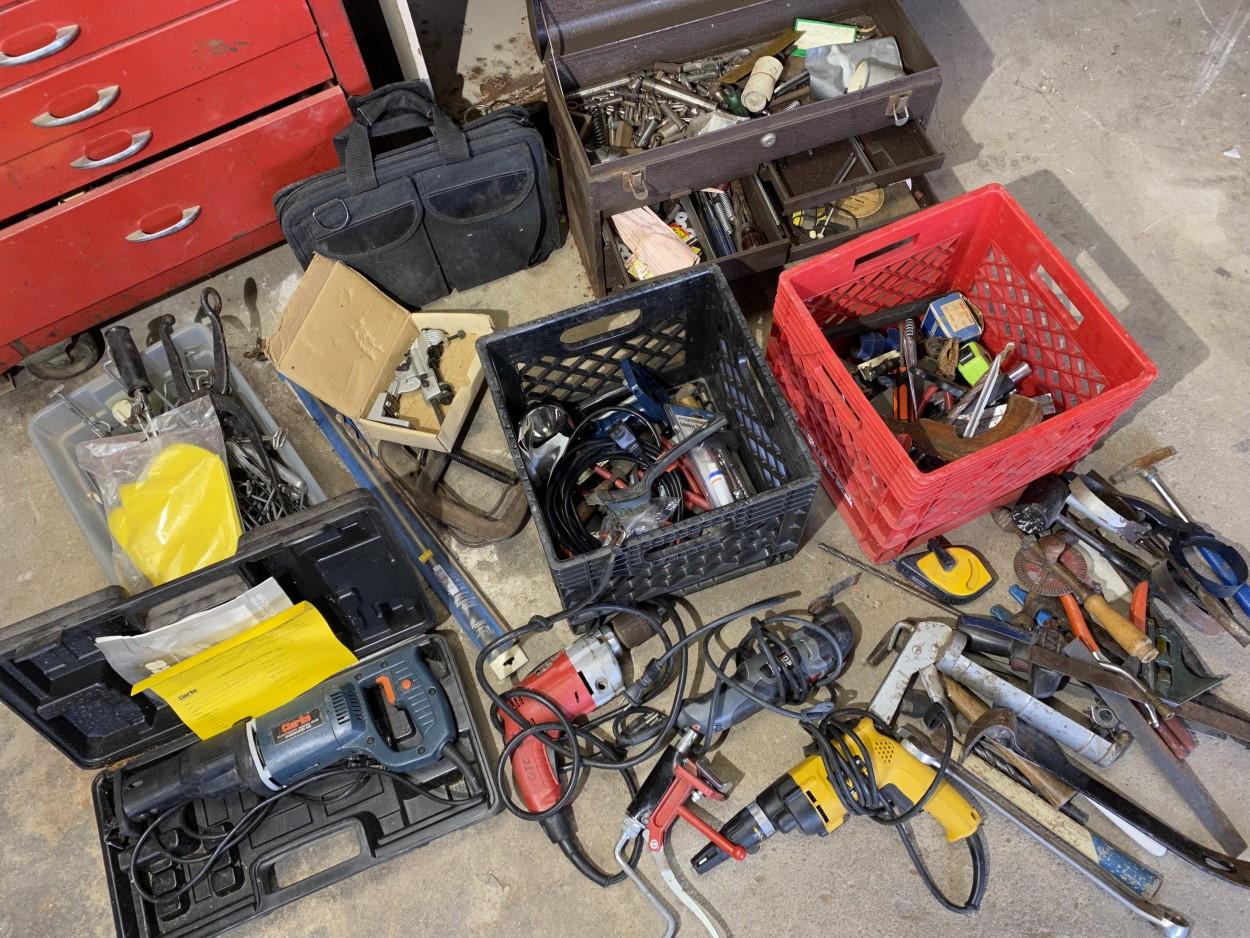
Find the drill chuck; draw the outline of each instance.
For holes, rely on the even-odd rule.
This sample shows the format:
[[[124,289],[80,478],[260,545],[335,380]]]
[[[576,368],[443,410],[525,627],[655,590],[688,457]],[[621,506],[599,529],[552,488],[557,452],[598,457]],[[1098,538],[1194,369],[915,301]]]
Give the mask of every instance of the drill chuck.
[[[789,833],[797,828],[806,834],[824,835],[829,830],[829,814],[820,804],[814,804],[796,781],[791,771],[780,777],[760,793],[755,800],[740,811],[721,828],[721,834],[730,841],[746,848],[749,853],[755,853],[763,841],[777,833]],[[712,843],[708,843],[691,861],[695,873],[703,874],[728,859],[728,855]],[[806,761],[796,768],[807,766]]]

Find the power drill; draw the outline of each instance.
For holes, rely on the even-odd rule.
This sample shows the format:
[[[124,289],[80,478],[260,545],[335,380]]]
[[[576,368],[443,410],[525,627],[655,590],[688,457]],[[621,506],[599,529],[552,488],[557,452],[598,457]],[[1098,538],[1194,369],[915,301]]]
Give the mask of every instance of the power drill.
[[[777,833],[786,833],[797,828],[805,834],[824,836],[844,824],[848,811],[829,778],[821,755],[812,755],[803,759],[762,791],[756,798],[719,829],[723,837],[755,854],[763,841]],[[871,718],[863,717],[853,730],[864,743],[877,785],[900,810],[911,806],[922,797],[934,779],[934,770],[908,753],[896,739],[878,730]],[[958,842],[976,833],[980,823],[980,815],[949,782],[943,781],[923,809],[942,825],[948,842]],[[714,843],[708,843],[691,861],[695,873],[704,874],[729,857]],[[864,759],[860,748],[849,736],[843,742],[856,759]]]
[[[625,686],[619,662],[627,649],[638,646],[654,635],[651,627],[638,617],[620,615],[609,625],[602,625],[588,632],[534,668],[518,685],[518,689],[535,692],[554,703],[570,722],[586,716],[616,696]],[[514,785],[527,810],[536,814],[550,810],[564,795],[552,754],[541,740],[531,735],[521,741],[510,756]],[[571,810],[566,809],[540,821],[548,836],[584,872],[596,880],[575,839]],[[553,722],[554,716],[549,706],[535,698],[518,696],[508,701],[516,713],[532,725]],[[502,733],[507,744],[521,731],[521,727],[506,715],[502,715]]]
[[[266,797],[313,773],[356,756],[366,756],[388,770],[399,773],[409,772],[441,760],[458,733],[446,693],[429,669],[415,640],[329,678],[277,710],[235,725],[223,733],[191,745],[177,755],[131,772],[122,769],[120,784],[115,786],[123,816],[134,821],[199,798],[221,796],[245,789]]]

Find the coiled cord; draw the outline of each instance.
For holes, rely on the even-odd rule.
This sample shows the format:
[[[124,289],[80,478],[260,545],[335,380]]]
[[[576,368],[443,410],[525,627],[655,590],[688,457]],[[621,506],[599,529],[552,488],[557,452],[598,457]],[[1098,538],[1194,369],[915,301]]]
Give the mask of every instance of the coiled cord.
[[[806,721],[800,724],[808,733],[822,759],[828,779],[849,814],[868,818],[881,825],[894,827],[922,881],[931,894],[946,910],[960,914],[972,914],[978,910],[988,883],[988,853],[979,829],[966,839],[972,862],[972,881],[967,899],[961,904],[954,903],[938,887],[919,852],[908,822],[919,814],[945,781],[952,758],[955,730],[944,708],[936,706],[931,710],[946,730],[946,742],[932,781],[920,798],[908,808],[901,810],[879,786],[870,760],[859,755],[870,750],[854,728],[861,719],[869,718],[880,732],[892,735],[889,729],[869,710],[848,707],[833,711],[816,724]]]
[[[593,437],[581,442],[571,443],[551,471],[544,494],[546,516],[557,544],[575,556],[592,552],[605,546],[579,514],[587,502],[581,488],[586,477],[609,464],[625,463],[642,473],[663,454],[658,441],[645,437],[637,439],[636,450],[630,453],[609,438]],[[672,521],[681,518],[683,488],[680,476],[672,471],[660,476],[653,490],[654,496],[676,499],[677,505]]]

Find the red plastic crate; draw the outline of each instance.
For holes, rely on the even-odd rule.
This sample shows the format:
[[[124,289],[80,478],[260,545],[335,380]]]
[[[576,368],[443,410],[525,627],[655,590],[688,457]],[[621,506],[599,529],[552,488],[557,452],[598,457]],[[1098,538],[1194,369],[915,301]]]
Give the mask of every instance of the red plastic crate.
[[[867,555],[877,563],[894,558],[914,544],[958,526],[1015,497],[1024,486],[1045,473],[1063,470],[1085,455],[1155,379],[1158,369],[1122,328],[1084,280],[1001,185],[991,185],[894,222],[781,274],[767,358],[822,469],[822,483]],[[1059,413],[1036,426],[931,472],[920,472],[871,405],[824,336],[821,328],[928,295],[952,291],[967,294],[986,316],[984,342],[993,351],[1014,340],[1017,356],[1034,369],[1022,388],[1028,394],[1052,392]]]

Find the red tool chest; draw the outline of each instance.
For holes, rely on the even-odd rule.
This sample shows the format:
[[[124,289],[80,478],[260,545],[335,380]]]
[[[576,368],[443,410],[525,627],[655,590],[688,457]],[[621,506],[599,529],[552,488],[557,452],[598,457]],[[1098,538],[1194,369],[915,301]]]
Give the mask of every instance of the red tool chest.
[[[367,74],[340,0],[119,0],[105,5],[88,0],[0,0],[0,170],[0,372],[29,355],[282,239],[272,208],[272,196],[281,186],[337,164],[330,138],[349,120],[345,96],[368,90]]]

